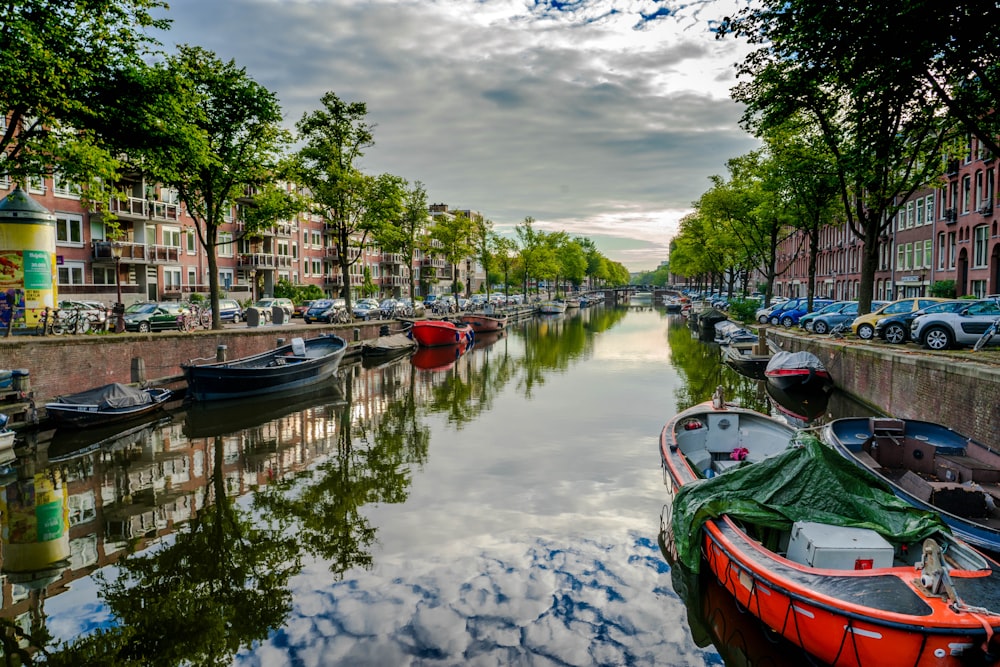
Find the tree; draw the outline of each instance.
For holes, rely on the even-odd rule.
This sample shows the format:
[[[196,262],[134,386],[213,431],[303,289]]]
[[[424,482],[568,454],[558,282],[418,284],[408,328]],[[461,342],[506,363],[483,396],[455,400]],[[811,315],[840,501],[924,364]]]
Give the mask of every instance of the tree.
[[[231,61],[224,63],[213,54],[198,47],[180,46],[177,54],[168,60],[159,74],[173,82],[172,112],[160,118],[165,133],[178,138],[167,146],[150,146],[135,156],[138,165],[155,179],[175,189],[193,221],[199,242],[206,253],[214,328],[221,328],[218,303],[220,293],[217,254],[218,232],[239,199],[244,198],[245,233],[252,233],[263,226],[273,225],[277,216],[287,215],[295,206],[290,198],[282,198],[272,182],[280,152],[290,137],[281,127],[281,109],[274,94],[248,77],[245,70]],[[255,207],[251,192],[259,188],[263,194]]]
[[[485,279],[485,292],[488,302],[490,291],[490,274],[497,260],[495,260],[499,237],[493,231],[493,222],[481,216],[472,221],[472,251],[475,258],[484,271]]]
[[[291,172],[295,181],[308,189],[310,200],[310,210],[321,217],[335,238],[343,286],[341,295],[349,310],[351,306],[351,282],[350,267],[361,259],[360,249],[369,246],[386,233],[385,228],[402,218],[405,181],[389,174],[374,176],[364,174],[354,165],[367,148],[374,145],[372,128],[365,120],[367,108],[364,102],[345,103],[331,91],[321,97],[322,108],[303,115],[296,125],[302,146],[295,155]]]
[[[402,213],[396,224],[385,226],[376,237],[376,241],[385,252],[402,253],[404,266],[409,267],[408,277],[409,281],[409,295],[413,298],[416,294],[416,276],[412,268],[415,253],[419,248],[429,221],[426,191],[423,184],[418,181],[411,186],[403,182]]]
[[[939,152],[952,130],[930,86],[914,77],[912,61],[884,57],[901,52],[886,42],[901,38],[900,27],[890,19],[897,14],[895,7],[881,2],[874,14],[868,7],[847,9],[814,0],[765,0],[723,21],[718,34],[732,34],[760,45],[737,69],[742,82],[733,90],[733,98],[747,106],[742,122],[759,137],[793,119],[812,129],[822,139],[836,173],[842,215],[851,232],[864,243],[858,298],[862,314],[870,310],[881,240],[901,204],[939,173]],[[869,36],[886,47],[882,54],[868,48]],[[850,53],[864,43],[863,57]]]
[[[30,177],[54,175],[84,187],[80,194],[91,201],[105,201],[106,184],[115,182],[119,165],[108,145],[109,133],[129,118],[108,105],[109,96],[101,93],[115,87],[122,71],[141,65],[141,56],[157,43],[148,36],[151,29],[167,29],[169,20],[153,18],[152,13],[167,6],[159,0],[109,0],[86,3],[70,3],[47,0],[15,0],[6,4],[0,24],[0,70],[3,74],[0,103],[7,121],[0,133],[0,157],[4,162],[3,172],[22,185]]]
[[[462,211],[452,215],[442,215],[437,217],[431,227],[430,232],[431,238],[438,243],[438,253],[451,265],[452,275],[452,293],[458,298],[458,279],[457,264],[473,252],[471,241],[473,233],[473,222]]]
[[[503,274],[503,280],[505,301],[509,294],[508,288],[510,284],[511,275],[514,269],[517,256],[517,246],[514,240],[506,237],[497,236],[495,240],[495,247],[494,254],[497,265],[499,269]]]

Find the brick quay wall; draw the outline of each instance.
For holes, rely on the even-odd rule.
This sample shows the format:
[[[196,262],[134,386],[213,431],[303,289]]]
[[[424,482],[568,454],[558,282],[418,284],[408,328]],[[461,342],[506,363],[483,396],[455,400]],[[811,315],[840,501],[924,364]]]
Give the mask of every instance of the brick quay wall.
[[[939,352],[920,350],[912,346],[890,346],[879,341],[867,343],[853,339],[838,339],[805,335],[769,327],[765,334],[787,351],[806,350],[816,355],[826,367],[839,389],[889,415],[900,418],[920,419],[940,423],[1000,450],[1000,352],[994,349],[976,353],[968,349]]]

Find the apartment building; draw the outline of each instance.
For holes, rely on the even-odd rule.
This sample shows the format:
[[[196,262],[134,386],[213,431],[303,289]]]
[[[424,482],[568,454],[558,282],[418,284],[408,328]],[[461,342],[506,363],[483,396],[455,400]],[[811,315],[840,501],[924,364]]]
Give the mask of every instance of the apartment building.
[[[973,138],[969,138],[964,157],[948,160],[939,186],[920,190],[903,203],[887,232],[881,237],[873,298],[883,300],[929,295],[931,286],[940,281],[954,281],[956,296],[981,296],[1000,293],[1000,224],[996,216],[997,171],[995,158]],[[820,233],[815,296],[836,299],[857,299],[860,280],[862,243],[844,224],[826,228]],[[785,269],[775,281],[774,295],[791,297],[806,296],[808,281],[808,239],[802,233],[783,242],[779,248],[779,271]]]
[[[124,304],[148,300],[186,300],[193,294],[209,295],[207,256],[198,239],[196,227],[174,190],[140,179],[127,179],[118,185],[125,197],[108,202],[106,210],[115,216],[120,231],[113,243],[105,212],[87,212],[77,187],[52,178],[35,178],[24,187],[31,199],[55,215],[57,288],[58,299],[91,300],[111,305],[117,302],[119,293]],[[371,248],[338,248],[333,235],[319,217],[305,212],[253,236],[245,236],[240,213],[246,200],[235,202],[219,231],[217,248],[219,283],[225,296],[246,300],[272,295],[275,285],[283,279],[297,285],[315,285],[331,296],[340,295],[343,285],[341,261],[346,257],[361,259],[350,267],[349,279],[352,298],[361,297],[367,272],[378,297],[420,296],[431,291],[450,291],[451,268],[432,254],[417,253],[412,266],[406,266],[402,255]],[[477,288],[486,277],[472,259],[461,277]],[[7,178],[0,178],[0,200],[17,187]],[[411,270],[421,277],[416,295],[409,295]],[[447,205],[438,205],[447,214]]]

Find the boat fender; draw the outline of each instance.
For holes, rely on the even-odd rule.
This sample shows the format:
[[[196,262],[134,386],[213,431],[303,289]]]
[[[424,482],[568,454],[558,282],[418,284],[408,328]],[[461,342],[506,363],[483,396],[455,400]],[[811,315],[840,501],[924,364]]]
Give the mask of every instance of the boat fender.
[[[696,430],[705,427],[700,421],[696,420],[692,420],[685,423],[683,429],[686,431]]]
[[[928,538],[923,541],[922,558],[917,564],[917,568],[922,570],[920,577],[920,584],[931,594],[947,598],[952,601],[957,601],[957,596],[944,563],[942,549],[934,539]]]

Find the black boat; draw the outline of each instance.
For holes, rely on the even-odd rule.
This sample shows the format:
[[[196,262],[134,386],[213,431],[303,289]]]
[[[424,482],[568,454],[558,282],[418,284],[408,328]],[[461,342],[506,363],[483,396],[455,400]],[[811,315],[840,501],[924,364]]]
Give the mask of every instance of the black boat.
[[[780,351],[773,354],[765,369],[765,377],[768,383],[778,389],[792,394],[803,393],[830,392],[833,388],[833,382],[829,373],[818,357],[810,352],[806,351],[792,352]]]
[[[162,408],[163,404],[174,394],[171,390],[162,388],[141,388],[119,383],[113,383],[78,393],[61,396],[44,405],[47,416],[58,428],[87,428],[107,425],[137,419]]]
[[[773,355],[781,350],[776,344],[766,338],[762,341],[750,342],[734,342],[722,347],[723,360],[729,367],[746,377],[759,380],[765,380],[765,370]]]
[[[263,353],[235,360],[196,365],[183,364],[182,368],[187,382],[189,396],[195,400],[218,400],[254,396],[303,387],[323,381],[335,374],[347,350],[347,341],[331,334],[311,339],[293,338],[291,343]]]

